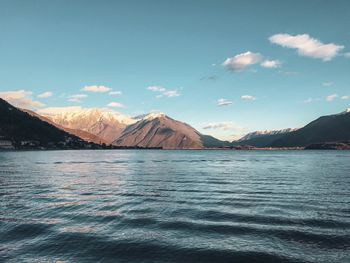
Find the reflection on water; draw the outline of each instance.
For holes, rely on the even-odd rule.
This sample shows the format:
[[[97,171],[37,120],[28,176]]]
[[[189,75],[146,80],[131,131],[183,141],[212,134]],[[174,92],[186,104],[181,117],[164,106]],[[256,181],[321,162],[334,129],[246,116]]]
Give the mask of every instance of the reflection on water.
[[[240,151],[62,151],[40,152],[0,152],[0,261],[13,262],[189,262],[350,262],[350,152],[292,151],[284,152]]]

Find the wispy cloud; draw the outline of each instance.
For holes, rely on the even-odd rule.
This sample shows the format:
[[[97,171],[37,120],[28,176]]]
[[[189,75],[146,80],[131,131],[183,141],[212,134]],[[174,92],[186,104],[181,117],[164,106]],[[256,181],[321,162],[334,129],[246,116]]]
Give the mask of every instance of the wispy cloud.
[[[109,95],[116,96],[122,95],[122,91],[111,91],[110,90]]]
[[[156,95],[156,98],[166,97],[170,98],[173,97],[177,97],[181,95],[178,90],[169,90],[163,87],[159,86],[150,86],[146,89],[149,90],[153,92],[160,93]]]
[[[76,102],[80,103],[83,101],[81,100],[87,97],[87,95],[85,94],[74,94],[69,96],[68,97],[68,101],[71,102]]]
[[[340,99],[344,100],[348,100],[350,97],[347,95],[345,95],[340,97],[342,98]]]
[[[22,108],[37,108],[45,106],[46,105],[38,101],[34,101],[32,98],[32,91],[18,90],[16,91],[10,91],[0,92],[0,98],[1,98],[7,101],[15,106]]]
[[[258,53],[254,53],[250,51],[247,51],[247,52],[236,55],[234,57],[228,58],[223,62],[223,66],[230,70],[237,72],[245,70],[248,66],[253,65],[259,63],[262,59],[262,55]]]
[[[48,91],[46,92],[44,92],[38,95],[38,98],[47,98],[52,96],[54,94],[52,92]]]
[[[348,52],[344,54],[344,57],[349,58],[350,58],[350,52]]]
[[[229,100],[222,98],[217,100],[217,105],[220,106],[227,106],[232,104],[233,102]]]
[[[309,98],[305,100],[302,102],[308,104],[313,102],[321,100],[318,98]]]
[[[252,101],[256,100],[256,97],[249,95],[245,95],[241,96],[241,99],[247,101]]]
[[[262,67],[267,68],[277,68],[281,67],[281,63],[282,64],[279,60],[266,60],[262,62],[261,65]]]
[[[111,88],[105,86],[101,86],[94,85],[90,86],[84,86],[86,87],[82,88],[82,92],[83,91],[98,93],[105,93],[111,91]]]
[[[327,87],[331,86],[334,84],[331,82],[324,82],[323,81],[322,86]]]
[[[125,106],[123,104],[116,102],[110,102],[110,103],[106,105],[109,107],[119,108]]]
[[[329,102],[334,101],[337,97],[338,99],[338,94],[332,94],[328,96],[327,95],[326,100]]]
[[[323,61],[328,61],[334,58],[334,57],[345,47],[341,45],[337,45],[333,43],[325,44],[319,40],[311,37],[307,34],[296,35],[282,34],[277,34],[270,37],[269,39],[272,43],[288,48],[296,49],[299,55],[309,57],[320,59],[325,60]]]
[[[232,122],[212,122],[214,123],[209,123],[202,127],[204,129],[211,129],[228,130],[240,130],[243,128],[239,126]]]

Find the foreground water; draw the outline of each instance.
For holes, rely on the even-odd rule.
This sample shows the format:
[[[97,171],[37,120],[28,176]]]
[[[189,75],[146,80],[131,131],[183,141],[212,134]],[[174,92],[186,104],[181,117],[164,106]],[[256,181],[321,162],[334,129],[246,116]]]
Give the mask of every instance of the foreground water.
[[[62,151],[40,152],[0,152],[0,261],[9,262],[212,262],[350,262],[350,152],[329,151],[135,151]]]

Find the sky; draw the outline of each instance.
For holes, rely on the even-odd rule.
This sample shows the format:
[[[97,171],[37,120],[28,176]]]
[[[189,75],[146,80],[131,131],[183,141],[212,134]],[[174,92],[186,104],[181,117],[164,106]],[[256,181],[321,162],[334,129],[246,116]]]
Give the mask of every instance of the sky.
[[[88,0],[46,0],[38,1],[0,0],[0,96],[21,107],[41,110],[51,107],[79,106],[83,108],[107,108],[129,116],[133,116],[154,111],[160,111],[175,119],[188,123],[204,134],[210,134],[223,139],[233,139],[251,131],[301,127],[319,116],[341,112],[350,106],[350,0],[325,1],[321,0],[296,1],[180,0],[130,0],[126,1]]]

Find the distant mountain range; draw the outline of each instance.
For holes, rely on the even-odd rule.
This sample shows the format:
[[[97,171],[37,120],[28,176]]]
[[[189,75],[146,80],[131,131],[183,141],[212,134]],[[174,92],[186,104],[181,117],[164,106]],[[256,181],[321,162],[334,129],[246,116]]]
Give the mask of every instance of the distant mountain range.
[[[281,138],[287,134],[296,130],[298,129],[293,129],[289,128],[287,129],[280,130],[264,131],[257,131],[249,133],[244,136],[238,140],[237,141],[233,141],[231,145],[233,146],[244,145],[248,145],[256,147],[268,147],[276,140]]]
[[[51,112],[43,111],[34,112],[29,110],[19,109],[0,99],[0,138],[8,138],[15,144],[19,144],[24,141],[37,141],[40,146],[65,145],[65,147],[72,147],[76,144],[82,147],[90,147],[97,144],[111,144],[117,147],[130,147],[176,149],[232,148],[243,146],[263,148],[270,147],[280,148],[285,147],[305,147],[311,145],[321,148],[330,147],[328,143],[340,142],[333,147],[339,147],[350,140],[350,109],[338,114],[321,117],[299,129],[289,129],[270,131],[258,131],[249,133],[238,140],[232,142],[222,141],[211,136],[202,134],[188,124],[173,119],[162,113],[152,113],[132,118],[113,112],[96,109],[80,109],[67,112],[55,111]]]

